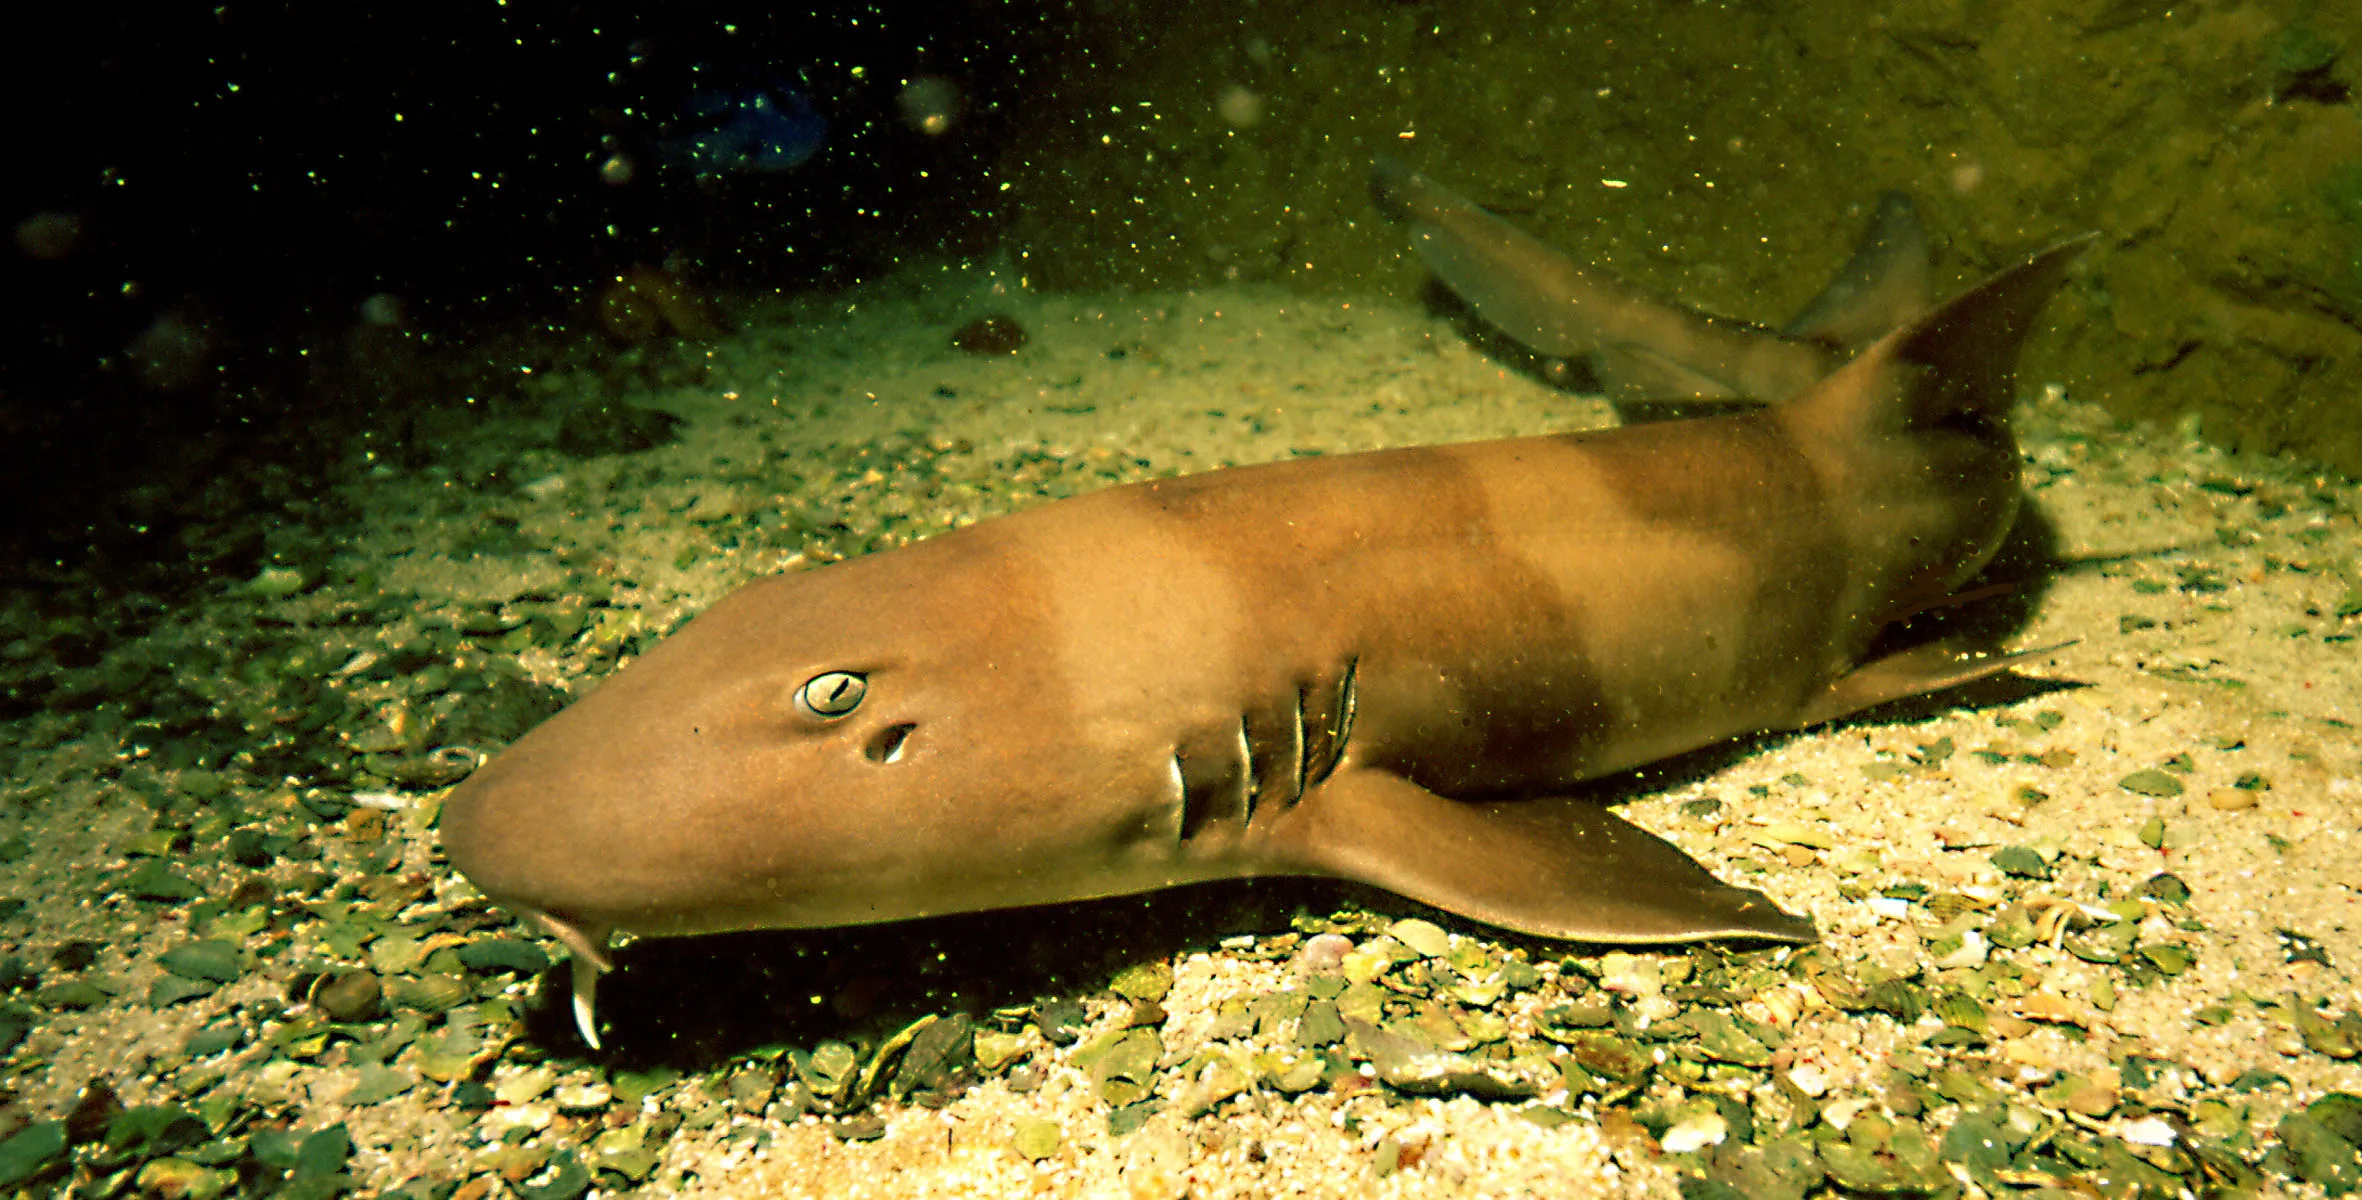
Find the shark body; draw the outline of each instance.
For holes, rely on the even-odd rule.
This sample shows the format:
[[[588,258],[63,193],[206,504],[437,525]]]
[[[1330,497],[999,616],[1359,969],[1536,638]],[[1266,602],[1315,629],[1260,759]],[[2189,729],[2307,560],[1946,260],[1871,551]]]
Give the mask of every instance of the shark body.
[[[1878,339],[1830,372],[1831,345],[1759,333],[1817,356],[1823,372],[1762,410],[1607,431],[1315,458],[1106,489],[858,559],[745,585],[494,759],[449,796],[441,821],[447,854],[494,901],[540,922],[575,949],[576,1016],[595,1047],[590,995],[609,937],[857,924],[1138,892],[1210,879],[1298,873],[1358,880],[1491,924],[1546,937],[1597,942],[1666,942],[1725,937],[1809,941],[1813,927],[1572,791],[1580,782],[1749,732],[1796,728],[2002,670],[2007,657],[1968,659],[1940,644],[1867,660],[1882,629],[1953,594],[1996,551],[2018,505],[2017,451],[2005,423],[2017,345],[2080,243],[2037,254]]]

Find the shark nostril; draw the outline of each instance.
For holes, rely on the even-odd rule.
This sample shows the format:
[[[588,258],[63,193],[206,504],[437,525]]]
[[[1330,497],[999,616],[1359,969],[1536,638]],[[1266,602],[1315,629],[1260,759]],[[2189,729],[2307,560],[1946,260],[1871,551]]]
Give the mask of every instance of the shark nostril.
[[[916,729],[915,724],[902,723],[885,728],[871,738],[864,748],[864,754],[869,760],[881,764],[892,764],[900,759],[908,738]]]

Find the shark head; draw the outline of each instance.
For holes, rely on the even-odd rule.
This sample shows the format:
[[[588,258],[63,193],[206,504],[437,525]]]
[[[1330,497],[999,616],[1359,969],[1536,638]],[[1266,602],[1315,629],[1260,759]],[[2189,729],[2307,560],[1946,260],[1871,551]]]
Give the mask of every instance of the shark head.
[[[596,961],[609,932],[661,935],[856,924],[1027,902],[1046,863],[1111,842],[1107,830],[1087,827],[1074,793],[1126,788],[1086,733],[1062,730],[1073,708],[1023,605],[1005,602],[1028,584],[988,531],[968,531],[882,554],[755,582],[729,596],[503,753],[455,790],[443,808],[442,840],[451,861],[497,904],[542,922]]]

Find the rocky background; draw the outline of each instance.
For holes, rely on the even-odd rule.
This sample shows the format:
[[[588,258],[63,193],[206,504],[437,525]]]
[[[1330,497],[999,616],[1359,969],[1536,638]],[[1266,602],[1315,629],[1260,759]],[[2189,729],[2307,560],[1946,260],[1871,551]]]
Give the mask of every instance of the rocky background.
[[[2106,234],[2028,357],[2029,372],[2109,408],[2243,451],[2289,451],[2350,474],[2362,466],[2362,422],[2352,419],[2362,342],[2362,129],[2354,107],[2362,8],[2288,0],[2172,6],[2157,2],[1688,4],[1312,3],[1225,6],[1094,0],[1017,5],[913,2],[804,13],[588,4],[564,11],[62,12],[32,36],[48,51],[6,81],[20,140],[0,212],[0,458],[1,551],[30,564],[148,566],[179,560],[188,499],[282,473],[313,494],[354,463],[417,457],[505,406],[538,404],[530,379],[602,339],[614,356],[649,336],[714,337],[752,297],[834,291],[913,266],[1004,255],[1032,288],[1157,290],[1267,280],[1328,300],[1416,297],[1426,276],[1367,201],[1369,159],[1393,152],[1583,260],[1705,309],[1776,323],[1795,310],[1841,256],[1879,190],[1903,187],[1919,199],[1951,285],[2047,239],[2094,228]],[[800,87],[830,119],[824,150],[789,173],[711,178],[656,166],[650,142],[690,90],[726,78]],[[903,103],[914,79],[950,99],[943,123],[922,129]],[[617,289],[679,310],[616,321]]]
[[[1911,191],[1937,239],[1943,266],[1966,281],[2033,245],[2087,228],[2105,231],[2105,250],[2050,314],[2059,330],[2032,349],[2026,370],[2125,416],[2186,423],[2221,445],[2310,456],[2349,472],[2362,470],[2362,125],[2354,106],[2362,7],[2290,2],[2177,5],[2141,0],[1893,5],[1859,0],[1734,4],[1371,4],[1353,0],[1239,7],[1233,20],[1175,19],[1170,5],[1111,2],[1089,5],[1034,126],[1004,157],[1011,240],[1042,285],[1175,289],[1224,280],[1275,280],[1316,293],[1417,294],[1424,272],[1368,204],[1365,175],[1372,154],[1395,153],[1581,260],[1703,308],[1778,324],[1805,302],[1857,232],[1863,210],[1886,187]]]

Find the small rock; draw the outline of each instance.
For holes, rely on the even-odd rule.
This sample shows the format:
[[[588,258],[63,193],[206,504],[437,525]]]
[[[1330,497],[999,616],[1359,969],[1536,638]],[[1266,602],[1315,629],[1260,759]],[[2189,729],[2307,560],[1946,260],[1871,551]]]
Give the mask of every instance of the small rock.
[[[201,1059],[233,1049],[242,1044],[245,1037],[244,1031],[234,1023],[221,1022],[203,1027],[190,1035],[183,1045],[183,1052],[193,1059]]]
[[[1202,1068],[1197,1078],[1183,1088],[1175,1100],[1183,1117],[1193,1119],[1210,1111],[1226,1100],[1247,1091],[1253,1085],[1254,1077],[1228,1054],[1217,1056]]]
[[[748,1068],[732,1074],[727,1080],[725,1086],[732,1102],[741,1112],[751,1116],[758,1116],[768,1107],[778,1087],[779,1079],[770,1071],[759,1068]]]
[[[457,955],[461,963],[471,970],[487,972],[511,972],[527,976],[537,975],[549,968],[550,960],[543,951],[529,943],[517,939],[495,937],[479,939],[458,948]]]
[[[375,1019],[383,1010],[382,985],[375,975],[367,971],[352,970],[325,977],[315,986],[311,996],[312,1003],[331,1019],[341,1023],[357,1023]]]
[[[341,1098],[341,1102],[349,1106],[360,1107],[376,1104],[403,1094],[416,1084],[416,1078],[408,1071],[379,1064],[370,1064],[362,1068],[354,1084]]]
[[[1323,1000],[1308,1004],[1299,1023],[1297,1045],[1309,1048],[1331,1044],[1343,1038],[1347,1031],[1335,1002]]]
[[[1057,1153],[1063,1141],[1062,1130],[1056,1121],[1030,1116],[1019,1116],[1012,1121],[1012,1147],[1020,1155],[1031,1161],[1039,1162]]]
[[[1430,1049],[1409,1038],[1360,1022],[1347,1022],[1355,1046],[1370,1059],[1381,1081],[1403,1092],[1436,1096],[1467,1095],[1482,1099],[1525,1099],[1540,1096],[1560,1085],[1562,1078],[1554,1063],[1544,1057],[1495,1060]]]
[[[1829,1177],[1842,1187],[1855,1191],[1882,1194],[1929,1194],[1953,1184],[1940,1159],[1935,1145],[1915,1126],[1907,1125],[1897,1128],[1878,1145],[1867,1144],[1864,1138],[1849,1136],[1849,1141],[1824,1143],[1818,1150]],[[1853,1123],[1858,1126],[1872,1123],[1865,1114]],[[1849,1128],[1849,1135],[1859,1132]]]
[[[123,879],[122,886],[128,892],[139,899],[167,902],[193,900],[202,896],[205,890],[159,859],[149,859]]]
[[[1120,1139],[1127,1138],[1144,1127],[1150,1118],[1164,1107],[1164,1100],[1149,1096],[1108,1112],[1107,1127],[1110,1136]]]
[[[2300,1000],[2291,997],[2288,1007],[2294,1025],[2306,1048],[2333,1059],[2354,1059],[2362,1050],[2342,1023],[2331,1019]]]
[[[1326,1074],[1329,1063],[1322,1054],[1311,1052],[1263,1052],[1254,1057],[1254,1067],[1265,1083],[1286,1094],[1293,1095],[1318,1086]]]
[[[1662,1149],[1669,1154],[1686,1154],[1722,1144],[1728,1135],[1728,1124],[1718,1112],[1707,1111],[1693,1114],[1673,1124],[1661,1139]]]
[[[2020,845],[2008,845],[1994,851],[1989,860],[1995,868],[2012,877],[2033,880],[2049,880],[2052,876],[2051,867],[2036,850]]]
[[[1424,958],[1438,958],[1447,955],[1450,949],[1450,935],[1440,927],[1430,922],[1414,917],[1394,922],[1387,930],[1387,934]]]
[[[1818,1098],[1826,1094],[1831,1084],[1825,1072],[1814,1063],[1798,1063],[1788,1071],[1788,1079],[1807,1097]]]
[[[66,1127],[60,1122],[44,1120],[19,1129],[0,1142],[0,1188],[12,1188],[45,1170],[66,1155]]]
[[[1660,994],[1663,986],[1662,967],[1659,959],[1620,952],[1612,952],[1601,957],[1599,982],[1603,989],[1637,999]]]
[[[213,1200],[228,1193],[238,1183],[235,1171],[211,1169],[182,1158],[168,1157],[152,1160],[141,1167],[135,1179],[135,1187],[143,1195],[169,1197],[179,1200]]]
[[[2307,1114],[2293,1113],[2281,1119],[2277,1127],[2279,1138],[2293,1160],[2295,1172],[2300,1179],[2320,1185],[2331,1196],[2362,1190],[2362,1151]]]
[[[2240,812],[2255,809],[2259,803],[2259,797],[2253,792],[2235,788],[2218,788],[2209,791],[2207,798],[2210,807],[2222,812]]]
[[[494,1087],[495,1098],[503,1105],[512,1106],[524,1105],[539,1098],[555,1085],[556,1073],[548,1067],[537,1067],[510,1075],[498,1081]]]
[[[1080,1003],[1064,998],[1052,998],[1036,1003],[1031,1012],[1031,1019],[1044,1037],[1054,1045],[1067,1046],[1075,1043],[1087,1021],[1087,1015]]]
[[[431,1014],[444,1012],[466,1002],[473,994],[466,981],[455,975],[436,973],[409,980],[398,980],[392,998],[398,1005]]]
[[[1960,947],[1934,960],[1934,965],[1939,969],[1971,968],[1982,965],[1988,957],[1990,944],[1981,932],[1972,929],[1962,932]]]
[[[998,1072],[1016,1059],[1024,1051],[1025,1041],[1024,1036],[979,1028],[975,1033],[974,1046],[974,1057],[979,1068],[988,1073]]]
[[[34,1002],[44,1007],[61,1010],[85,1010],[105,1004],[108,998],[107,993],[88,981],[74,980],[42,987],[34,996]]]
[[[2319,1122],[2345,1140],[2362,1146],[2362,1096],[2340,1092],[2331,1092],[2306,1107],[2305,1115]]]
[[[603,1110],[614,1100],[614,1093],[607,1083],[595,1080],[567,1082],[556,1088],[552,1096],[561,1112],[578,1115]]]
[[[209,980],[191,980],[167,976],[156,980],[151,986],[148,998],[149,1006],[157,1008],[164,1008],[192,999],[210,995],[219,989],[220,985]]]
[[[240,977],[244,969],[241,953],[236,945],[222,940],[202,940],[188,943],[166,952],[159,959],[159,963],[170,973],[185,979],[210,981],[220,983],[232,982]]]
[[[1121,971],[1110,983],[1110,989],[1119,995],[1136,1002],[1159,1003],[1169,992],[1173,982],[1173,973],[1170,965],[1161,961],[1133,965]]]
[[[1295,962],[1298,969],[1308,974],[1330,974],[1341,970],[1345,957],[1353,948],[1352,942],[1341,934],[1323,933],[1307,939],[1299,949]]]
[[[1144,1098],[1153,1091],[1156,1066],[1163,1053],[1162,1042],[1154,1030],[1137,1028],[1111,1031],[1076,1049],[1072,1057],[1073,1064],[1090,1075],[1102,1100],[1118,1108]]]

